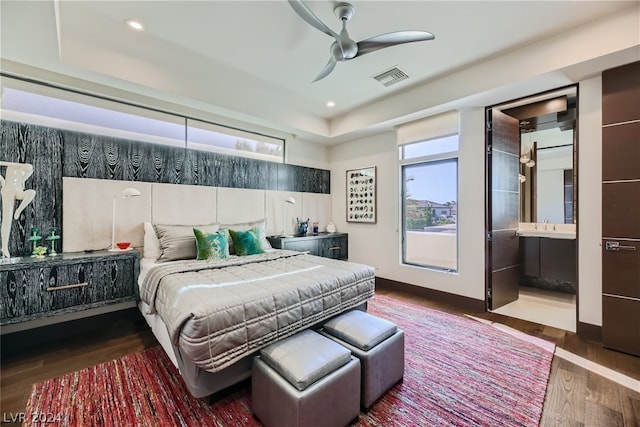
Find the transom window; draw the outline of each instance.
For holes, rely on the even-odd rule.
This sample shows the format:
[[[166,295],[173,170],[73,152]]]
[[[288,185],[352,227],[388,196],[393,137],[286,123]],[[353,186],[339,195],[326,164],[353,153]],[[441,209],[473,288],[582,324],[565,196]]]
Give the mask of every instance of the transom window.
[[[206,151],[213,151],[231,155],[256,158],[269,161],[284,162],[284,140],[259,133],[212,123],[206,121],[174,114],[40,84],[2,76],[2,95],[0,99],[0,111],[3,119],[59,128],[157,144],[177,146]]]

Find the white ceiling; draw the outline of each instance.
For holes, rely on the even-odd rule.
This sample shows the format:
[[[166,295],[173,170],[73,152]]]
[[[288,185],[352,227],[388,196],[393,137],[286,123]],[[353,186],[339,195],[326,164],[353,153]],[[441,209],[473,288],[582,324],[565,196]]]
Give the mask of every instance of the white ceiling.
[[[231,119],[243,121],[276,131],[297,134],[311,141],[334,144],[354,137],[361,129],[399,118],[385,113],[363,125],[344,125],[346,117],[361,109],[391,110],[412,96],[412,92],[452,73],[477,64],[486,59],[500,56],[633,5],[637,1],[351,1],[357,10],[348,25],[350,36],[357,41],[383,33],[405,30],[424,30],[434,33],[436,40],[408,44],[385,49],[339,64],[331,75],[317,83],[311,83],[328,60],[331,38],[304,22],[285,1],[9,1],[0,2],[2,21],[2,59],[161,99]],[[338,32],[340,25],[333,13],[334,1],[311,1],[306,3],[321,20]],[[406,72],[411,78],[386,88],[370,77],[395,66]],[[145,26],[145,32],[133,32],[124,25],[128,18],[140,19]],[[335,100],[335,108],[326,107],[327,100]]]

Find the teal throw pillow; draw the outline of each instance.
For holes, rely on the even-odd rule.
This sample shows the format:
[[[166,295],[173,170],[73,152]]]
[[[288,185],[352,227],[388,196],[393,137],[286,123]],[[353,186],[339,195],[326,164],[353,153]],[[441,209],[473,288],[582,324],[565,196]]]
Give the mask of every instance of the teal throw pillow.
[[[232,240],[236,255],[241,256],[264,253],[264,250],[260,241],[259,232],[258,228],[253,228],[247,231],[242,231],[228,230]]]
[[[228,240],[225,234],[217,232],[211,233],[204,232],[196,228],[192,228],[196,239],[197,259],[200,260],[223,259],[229,257],[229,249]]]
[[[226,238],[228,242],[228,248],[230,256],[235,254],[235,250],[233,240],[231,237],[230,232],[229,234],[230,229],[226,228],[220,228],[217,233],[223,234]]]

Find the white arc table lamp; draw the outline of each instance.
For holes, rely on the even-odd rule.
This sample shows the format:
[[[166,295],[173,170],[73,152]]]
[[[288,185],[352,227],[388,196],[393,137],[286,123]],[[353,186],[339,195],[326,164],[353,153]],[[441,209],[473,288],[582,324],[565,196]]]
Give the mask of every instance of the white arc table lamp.
[[[287,204],[295,204],[296,202],[294,198],[293,197],[289,197],[284,200],[284,204],[283,223],[283,229],[281,233],[281,237],[285,237],[286,235],[287,222],[286,213],[287,209]]]
[[[116,211],[116,200],[122,198],[128,199],[129,198],[141,196],[141,192],[137,189],[132,187],[124,188],[119,195],[113,197],[112,223],[112,237],[111,246],[109,251],[120,251],[120,249],[116,247],[115,240]]]

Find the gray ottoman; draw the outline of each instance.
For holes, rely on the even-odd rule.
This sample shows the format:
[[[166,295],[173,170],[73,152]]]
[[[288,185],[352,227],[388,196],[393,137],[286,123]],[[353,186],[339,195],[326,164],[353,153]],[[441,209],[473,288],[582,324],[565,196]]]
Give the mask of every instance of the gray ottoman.
[[[363,407],[368,408],[391,387],[403,379],[404,371],[404,333],[393,323],[358,310],[353,310],[332,319],[323,325],[321,333],[347,348],[361,361],[362,377],[361,403]]]
[[[307,330],[273,344],[262,350],[259,356],[254,358],[252,373],[252,405],[255,416],[267,427],[306,426],[344,426],[359,416],[360,408],[360,380],[361,372],[359,360],[351,355],[349,350],[315,332]]]

